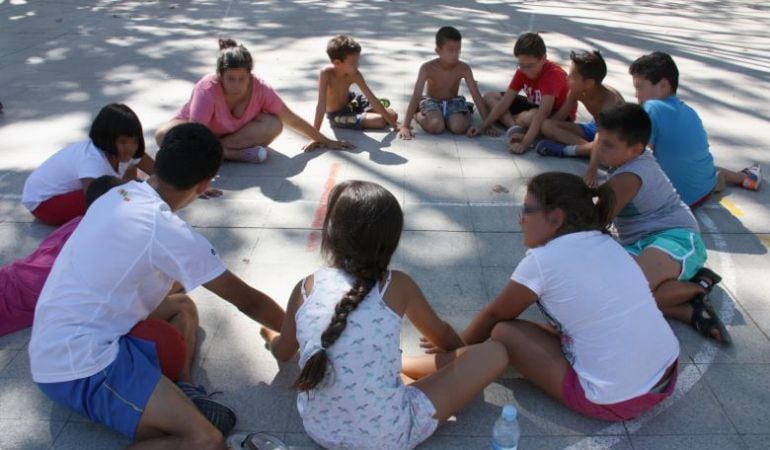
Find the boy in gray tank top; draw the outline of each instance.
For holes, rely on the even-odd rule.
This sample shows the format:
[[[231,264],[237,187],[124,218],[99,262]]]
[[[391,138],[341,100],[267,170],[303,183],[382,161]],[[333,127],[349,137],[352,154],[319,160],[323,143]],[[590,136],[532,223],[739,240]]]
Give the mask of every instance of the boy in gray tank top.
[[[704,266],[707,255],[695,218],[687,205],[683,202],[649,150],[645,150],[651,131],[651,122],[647,114],[639,105],[627,103],[604,110],[599,114],[597,140],[597,156],[602,164],[611,168],[611,176],[608,182],[614,193],[613,222],[618,240],[634,257],[647,278],[659,309],[667,316],[690,324],[700,333],[724,343],[731,343],[730,337],[708,298],[708,293],[722,278]]]

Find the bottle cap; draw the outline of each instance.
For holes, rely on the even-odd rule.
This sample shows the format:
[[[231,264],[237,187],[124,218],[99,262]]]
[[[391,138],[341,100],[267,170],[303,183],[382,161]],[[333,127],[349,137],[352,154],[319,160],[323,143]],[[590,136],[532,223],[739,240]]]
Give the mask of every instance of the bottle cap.
[[[507,405],[503,408],[501,416],[504,420],[508,421],[512,421],[516,419],[517,417],[517,409],[512,405]]]

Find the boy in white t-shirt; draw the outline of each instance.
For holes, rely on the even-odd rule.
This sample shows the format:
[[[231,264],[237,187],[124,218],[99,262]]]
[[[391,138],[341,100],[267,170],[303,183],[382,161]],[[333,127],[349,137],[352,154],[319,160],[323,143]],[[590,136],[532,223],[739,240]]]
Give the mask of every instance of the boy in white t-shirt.
[[[226,269],[209,242],[173,213],[192,202],[208,188],[222,161],[222,145],[204,125],[189,123],[171,129],[157,155],[154,175],[145,182],[130,182],[108,193],[92,206],[60,253],[41,293],[36,310],[29,350],[32,376],[43,392],[54,400],[143,444],[169,444],[178,448],[224,448],[223,435],[235,422],[234,414],[226,407],[207,398],[202,388],[191,385],[189,371],[197,324],[197,312],[191,300],[184,294],[167,295],[175,279],[188,291],[201,285],[238,307],[246,315],[272,329],[280,330],[285,312],[269,297],[248,285]],[[152,342],[128,335],[131,329],[148,318],[166,320],[179,329],[190,350],[177,386],[160,373],[158,352]]]

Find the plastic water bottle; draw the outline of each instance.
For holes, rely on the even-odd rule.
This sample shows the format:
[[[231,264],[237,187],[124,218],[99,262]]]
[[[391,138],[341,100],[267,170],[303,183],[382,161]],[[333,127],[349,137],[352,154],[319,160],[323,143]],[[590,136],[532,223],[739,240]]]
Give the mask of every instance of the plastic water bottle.
[[[494,450],[517,450],[520,434],[520,428],[517,416],[517,409],[512,405],[506,405],[503,409],[501,415],[496,421],[492,432],[491,447]]]

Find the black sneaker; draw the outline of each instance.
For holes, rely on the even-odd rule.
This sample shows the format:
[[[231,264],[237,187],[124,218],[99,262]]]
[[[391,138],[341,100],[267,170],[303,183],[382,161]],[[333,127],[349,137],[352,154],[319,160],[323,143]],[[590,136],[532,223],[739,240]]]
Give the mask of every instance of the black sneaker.
[[[206,419],[210,422],[221,432],[223,436],[227,436],[236,424],[237,418],[233,410],[221,403],[209,398],[219,392],[208,394],[202,385],[195,385],[185,382],[177,382],[177,385],[184,394],[188,396]]]

